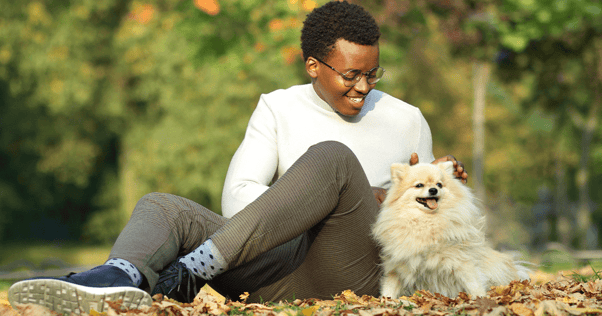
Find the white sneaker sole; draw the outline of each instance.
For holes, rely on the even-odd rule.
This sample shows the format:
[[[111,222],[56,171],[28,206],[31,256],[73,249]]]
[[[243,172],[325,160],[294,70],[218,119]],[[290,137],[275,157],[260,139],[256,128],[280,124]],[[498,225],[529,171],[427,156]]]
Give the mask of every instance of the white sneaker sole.
[[[8,293],[8,299],[13,308],[18,304],[32,304],[41,305],[61,314],[69,314],[73,313],[79,315],[85,313],[90,313],[92,309],[100,313],[108,311],[109,306],[106,301],[114,301],[122,300],[122,306],[131,309],[139,309],[139,308],[152,305],[152,298],[148,293],[140,289],[132,287],[108,287],[102,288],[88,287],[59,280],[49,279],[37,279],[17,282],[10,287]]]

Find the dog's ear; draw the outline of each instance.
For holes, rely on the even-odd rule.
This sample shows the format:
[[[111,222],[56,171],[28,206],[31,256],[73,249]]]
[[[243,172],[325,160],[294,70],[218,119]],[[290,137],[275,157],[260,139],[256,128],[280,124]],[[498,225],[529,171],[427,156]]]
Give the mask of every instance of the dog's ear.
[[[408,171],[409,171],[410,165],[407,164],[395,163],[391,165],[391,179],[394,184],[396,184],[402,181]]]
[[[446,174],[453,176],[454,170],[453,162],[451,161],[444,161],[446,162],[438,163],[439,168],[443,170]]]

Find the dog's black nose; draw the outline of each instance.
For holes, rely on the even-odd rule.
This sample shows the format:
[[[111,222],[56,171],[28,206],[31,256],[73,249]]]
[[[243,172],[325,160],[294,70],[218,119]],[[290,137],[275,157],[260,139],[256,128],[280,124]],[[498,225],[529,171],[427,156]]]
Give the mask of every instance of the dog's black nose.
[[[439,191],[435,188],[430,188],[429,190],[429,194],[432,195],[436,195],[438,192]]]

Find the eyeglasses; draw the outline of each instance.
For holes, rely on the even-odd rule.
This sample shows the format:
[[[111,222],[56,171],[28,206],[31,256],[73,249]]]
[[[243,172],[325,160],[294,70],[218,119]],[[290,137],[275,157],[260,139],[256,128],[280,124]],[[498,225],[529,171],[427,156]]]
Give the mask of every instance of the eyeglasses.
[[[363,73],[359,70],[355,69],[356,70],[350,70],[343,74],[334,68],[323,61],[319,59],[314,57],[317,60],[333,70],[340,74],[344,80],[344,85],[347,87],[352,87],[359,82],[364,75],[366,76],[368,84],[372,85],[377,83],[383,76],[385,71],[383,67],[376,67],[368,71]]]

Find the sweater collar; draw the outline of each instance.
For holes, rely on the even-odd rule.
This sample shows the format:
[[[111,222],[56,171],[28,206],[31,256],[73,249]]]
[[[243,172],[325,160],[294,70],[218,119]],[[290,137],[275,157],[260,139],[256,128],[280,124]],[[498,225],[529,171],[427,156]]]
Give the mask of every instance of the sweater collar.
[[[336,113],[336,112],[329,104],[319,97],[319,96],[316,92],[313,86],[310,82],[307,86],[308,94],[313,103],[317,105],[321,108],[327,111],[331,112]]]
[[[310,99],[314,104],[323,109],[336,115],[345,121],[350,122],[356,122],[360,121],[362,117],[366,115],[366,114],[373,106],[366,107],[370,101],[370,97],[373,90],[366,97],[365,104],[361,111],[356,116],[352,117],[345,116],[335,111],[335,109],[322,99],[319,96],[316,92],[312,84],[310,83],[306,85],[307,89],[307,93]]]

